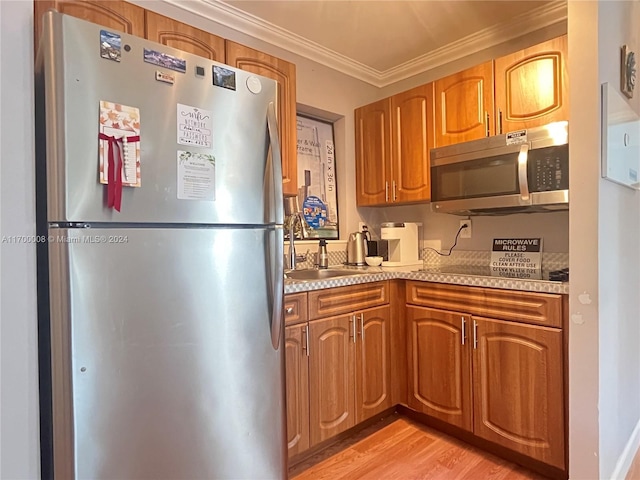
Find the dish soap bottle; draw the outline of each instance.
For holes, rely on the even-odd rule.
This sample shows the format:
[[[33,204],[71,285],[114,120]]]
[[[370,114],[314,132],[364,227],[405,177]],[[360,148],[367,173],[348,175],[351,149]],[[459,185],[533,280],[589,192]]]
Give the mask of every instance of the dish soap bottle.
[[[322,239],[319,242],[317,257],[318,268],[328,268],[328,255],[326,245],[326,240]]]

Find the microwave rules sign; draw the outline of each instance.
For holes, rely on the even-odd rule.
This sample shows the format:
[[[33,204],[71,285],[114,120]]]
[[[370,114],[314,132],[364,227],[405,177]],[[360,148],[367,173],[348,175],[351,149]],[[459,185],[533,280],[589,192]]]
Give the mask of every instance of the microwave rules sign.
[[[542,245],[542,238],[511,238],[509,239],[493,239],[493,243],[490,266],[492,274],[515,278],[520,278],[541,279]]]

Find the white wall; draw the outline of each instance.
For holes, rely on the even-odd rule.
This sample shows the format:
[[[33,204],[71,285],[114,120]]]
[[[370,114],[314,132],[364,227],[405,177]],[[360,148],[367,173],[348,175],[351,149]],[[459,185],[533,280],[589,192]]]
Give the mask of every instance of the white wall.
[[[3,242],[0,249],[1,281],[0,298],[0,479],[34,479],[39,477],[39,436],[37,358],[35,249],[26,244],[8,244]],[[0,2],[0,103],[1,107],[0,154],[0,227],[2,236],[35,234],[34,194],[33,85],[33,21],[33,5],[31,1],[4,1]]]
[[[637,447],[640,438],[631,439],[635,427],[640,428],[640,319],[640,304],[638,296],[640,292],[640,193],[602,179],[599,182],[598,244],[599,307],[598,311],[599,335],[599,408],[600,478],[611,478],[625,472],[623,453],[628,441],[632,445],[631,456]],[[608,82],[619,92],[620,78],[620,47],[626,43],[636,55],[640,55],[640,1],[601,2],[598,12],[598,73],[599,83]],[[640,92],[637,87],[634,97],[629,103],[636,112],[640,114]]]

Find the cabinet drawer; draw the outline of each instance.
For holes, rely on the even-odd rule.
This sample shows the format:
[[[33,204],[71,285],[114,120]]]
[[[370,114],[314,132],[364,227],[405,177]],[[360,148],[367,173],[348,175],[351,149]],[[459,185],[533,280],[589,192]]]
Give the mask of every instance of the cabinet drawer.
[[[291,325],[299,323],[306,322],[308,317],[307,310],[307,292],[285,295],[284,300],[284,313],[285,325]]]
[[[486,317],[562,328],[562,295],[557,294],[537,293],[479,287],[454,285],[414,281],[408,281],[406,291],[406,302],[410,304],[452,311],[463,312]]]
[[[389,292],[388,281],[340,287],[309,292],[309,319],[311,320],[354,312],[355,311],[387,304],[389,303]]]

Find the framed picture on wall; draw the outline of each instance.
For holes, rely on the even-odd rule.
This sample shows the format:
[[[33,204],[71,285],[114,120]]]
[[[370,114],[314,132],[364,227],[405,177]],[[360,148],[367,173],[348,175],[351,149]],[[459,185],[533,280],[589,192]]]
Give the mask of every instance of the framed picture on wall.
[[[298,203],[307,225],[307,238],[339,239],[335,148],[334,144],[333,123],[297,114],[297,166],[298,188]]]

